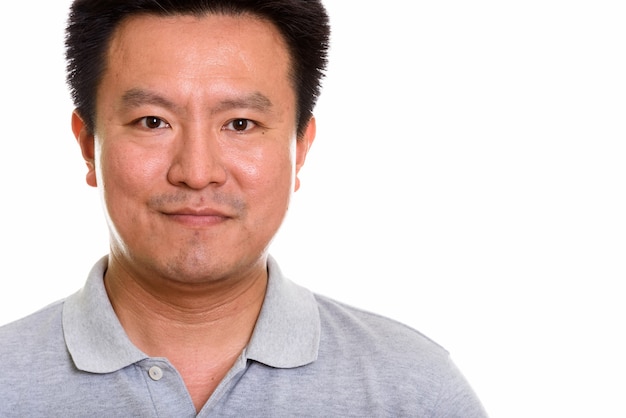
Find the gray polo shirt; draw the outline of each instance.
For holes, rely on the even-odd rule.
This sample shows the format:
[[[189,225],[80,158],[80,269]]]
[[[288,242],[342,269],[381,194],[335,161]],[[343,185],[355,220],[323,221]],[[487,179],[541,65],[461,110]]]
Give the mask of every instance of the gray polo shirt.
[[[262,309],[249,344],[197,416],[207,417],[482,417],[486,415],[477,398],[444,349],[414,330],[392,320],[353,308],[310,292],[283,277],[275,261],[270,258],[268,287]],[[131,343],[116,316],[108,299],[103,282],[107,261],[106,256],[94,266],[83,289],[69,297],[16,322],[0,327],[0,417],[196,417],[195,409],[181,377],[167,359],[147,356]]]

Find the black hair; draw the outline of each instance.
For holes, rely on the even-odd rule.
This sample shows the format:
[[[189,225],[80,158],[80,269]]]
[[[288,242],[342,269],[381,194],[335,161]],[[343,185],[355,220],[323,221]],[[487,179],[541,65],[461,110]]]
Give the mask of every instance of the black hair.
[[[297,101],[296,119],[298,138],[302,135],[311,116],[321,89],[321,82],[326,69],[330,35],[329,19],[321,0],[75,0],[71,6],[66,31],[67,81],[74,104],[89,131],[93,133],[96,114],[95,106],[97,90],[106,66],[106,55],[113,34],[123,20],[133,15],[148,14],[164,16],[179,15],[194,15],[201,16],[209,13],[232,15],[250,14],[271,22],[281,33],[288,47],[291,59],[291,74]]]

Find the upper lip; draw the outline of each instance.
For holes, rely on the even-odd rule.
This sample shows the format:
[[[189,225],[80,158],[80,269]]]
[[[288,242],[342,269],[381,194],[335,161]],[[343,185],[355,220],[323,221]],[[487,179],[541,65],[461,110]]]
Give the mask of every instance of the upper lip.
[[[226,218],[231,216],[225,212],[214,208],[208,207],[184,207],[182,208],[171,209],[167,210],[163,210],[164,213],[170,215],[177,215],[200,216],[211,216],[224,217]]]

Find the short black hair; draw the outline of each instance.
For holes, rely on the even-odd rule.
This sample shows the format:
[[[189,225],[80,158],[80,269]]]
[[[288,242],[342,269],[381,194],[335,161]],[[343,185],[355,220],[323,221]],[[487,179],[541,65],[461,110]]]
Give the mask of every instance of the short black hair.
[[[321,0],[75,0],[71,6],[66,31],[67,81],[74,105],[85,122],[87,129],[93,133],[95,125],[95,105],[98,86],[106,69],[106,55],[113,34],[123,20],[133,15],[147,14],[163,16],[220,14],[231,15],[250,14],[271,22],[281,33],[288,47],[292,63],[291,74],[297,101],[296,118],[298,138],[303,134],[320,94],[322,80],[327,64],[330,36],[329,18]]]

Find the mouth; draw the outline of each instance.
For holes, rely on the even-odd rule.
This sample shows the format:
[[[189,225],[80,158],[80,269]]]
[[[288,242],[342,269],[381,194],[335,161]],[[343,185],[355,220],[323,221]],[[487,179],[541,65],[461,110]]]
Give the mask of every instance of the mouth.
[[[221,211],[211,208],[180,208],[172,210],[161,211],[167,218],[182,225],[190,227],[208,227],[218,225],[232,218],[233,217]]]

